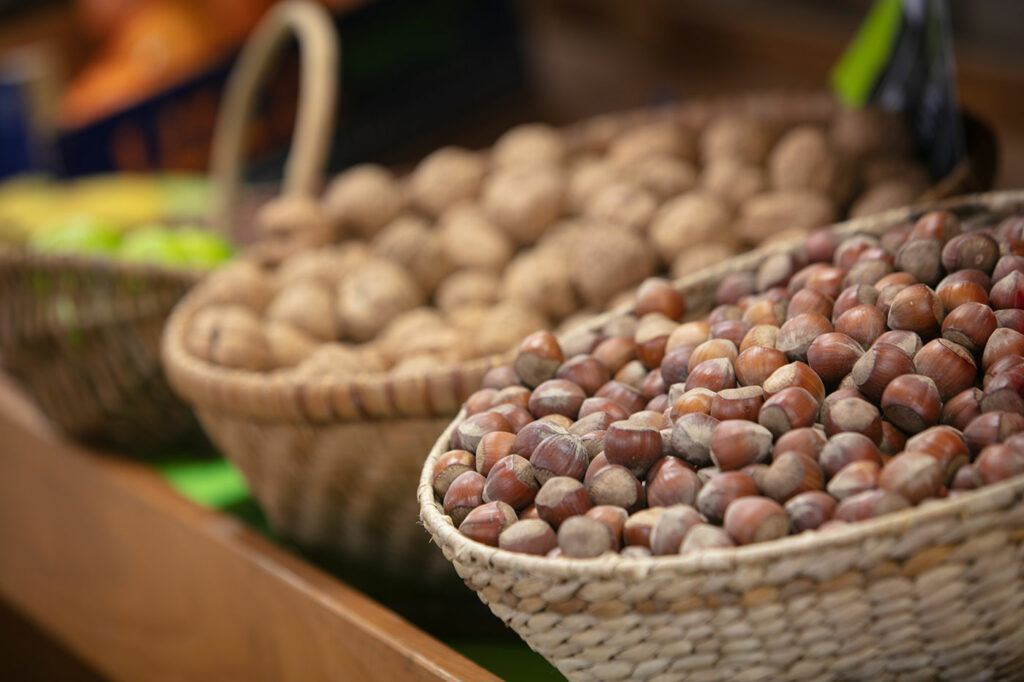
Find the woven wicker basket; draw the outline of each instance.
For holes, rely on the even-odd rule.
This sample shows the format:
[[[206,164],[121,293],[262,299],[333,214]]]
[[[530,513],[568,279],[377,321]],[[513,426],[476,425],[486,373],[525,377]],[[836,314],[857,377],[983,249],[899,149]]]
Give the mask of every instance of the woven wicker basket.
[[[466,397],[478,388],[487,369],[508,361],[506,357],[485,358],[412,375],[375,374],[312,381],[277,375],[231,370],[200,361],[185,350],[184,339],[192,318],[209,297],[201,285],[187,296],[171,317],[164,338],[164,365],[173,389],[194,407],[207,434],[225,455],[238,464],[275,530],[303,545],[360,557],[426,582],[452,573],[415,526],[416,509],[411,502],[423,457]],[[838,105],[829,94],[775,94],[692,101],[673,108],[627,112],[568,127],[565,133],[571,149],[585,149],[597,128],[604,134],[663,116],[697,127],[723,112],[741,112],[769,123],[827,122]],[[980,182],[971,160],[928,193],[942,197]]]
[[[40,254],[12,249],[0,251],[0,354],[4,368],[21,383],[45,414],[71,436],[140,451],[201,435],[194,417],[168,387],[159,363],[160,334],[173,306],[202,277],[202,272],[152,265],[127,264],[116,260],[67,255]],[[211,166],[218,204],[214,225],[230,233],[241,171],[242,140],[254,93],[290,27],[301,38],[305,67],[296,133],[286,172],[284,193],[311,195],[319,188],[333,116],[337,46],[330,18],[316,5],[285,3],[276,7],[249,41],[231,77],[215,133]]]
[[[952,500],[939,501],[825,533],[812,532],[746,547],[706,550],[683,556],[631,559],[612,554],[595,560],[551,559],[507,552],[472,541],[458,532],[435,499],[430,477],[436,460],[446,449],[460,414],[434,446],[422,470],[418,491],[422,522],[463,579],[496,615],[571,679],[801,680],[808,679],[922,680],[1023,679],[1024,670],[1024,475]],[[717,283],[728,273],[752,269],[769,254],[797,247],[790,245],[756,251],[675,283],[698,313],[711,307]],[[938,205],[963,214],[1024,212],[1024,191],[969,196]],[[900,209],[840,225],[842,233],[881,233],[918,215],[920,210]],[[628,307],[611,315],[628,314]]]

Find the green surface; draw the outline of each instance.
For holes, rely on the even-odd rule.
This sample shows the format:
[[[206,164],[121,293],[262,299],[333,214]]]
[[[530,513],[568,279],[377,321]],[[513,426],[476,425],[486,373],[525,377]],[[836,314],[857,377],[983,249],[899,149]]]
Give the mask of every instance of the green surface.
[[[843,104],[849,107],[862,107],[867,103],[879,75],[889,59],[895,40],[898,36],[902,17],[902,0],[877,0],[851,42],[830,73],[830,82],[834,92]]]
[[[297,553],[389,608],[487,670],[504,679],[538,681],[563,679],[556,669],[532,650],[490,613],[471,591],[460,583],[434,593],[425,593],[419,585],[383,576],[376,567],[303,551],[273,533],[250,493],[242,475],[230,462],[207,453],[168,453],[152,461],[154,467],[175,491],[199,505],[228,513],[275,542]],[[458,613],[463,627],[453,629],[451,615]]]

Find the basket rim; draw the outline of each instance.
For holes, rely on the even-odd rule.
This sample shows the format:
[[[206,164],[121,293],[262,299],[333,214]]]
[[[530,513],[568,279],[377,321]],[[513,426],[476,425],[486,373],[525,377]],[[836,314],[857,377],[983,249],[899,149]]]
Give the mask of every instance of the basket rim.
[[[152,263],[120,260],[114,257],[98,255],[67,253],[47,253],[32,251],[26,248],[0,249],[0,260],[5,267],[20,265],[40,266],[63,270],[88,271],[116,276],[149,277],[188,284],[196,282],[214,270],[194,267],[181,267]]]
[[[637,558],[608,553],[597,558],[581,559],[560,557],[556,559],[513,552],[474,541],[460,533],[435,499],[431,476],[436,460],[447,451],[452,431],[466,417],[464,408],[447,427],[432,449],[423,466],[417,490],[421,521],[439,547],[450,549],[459,561],[518,573],[555,578],[618,578],[667,572],[680,574],[729,570],[819,551],[849,548],[871,538],[894,531],[903,533],[925,523],[956,517],[965,518],[1006,505],[1008,499],[1024,499],[1024,474],[998,483],[970,491],[954,499],[939,499],[872,519],[851,523],[823,534],[816,530],[806,531],[774,540],[737,547],[701,549],[687,554]]]

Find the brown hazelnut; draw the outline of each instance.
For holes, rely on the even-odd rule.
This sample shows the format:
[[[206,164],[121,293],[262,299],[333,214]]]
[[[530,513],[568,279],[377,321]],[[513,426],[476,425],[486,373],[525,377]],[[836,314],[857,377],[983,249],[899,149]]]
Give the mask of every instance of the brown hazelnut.
[[[591,459],[583,479],[584,486],[589,489],[591,482],[596,474],[607,467],[611,466],[608,462],[603,449],[595,454]]]
[[[878,257],[866,258],[869,253],[873,251],[885,252],[877,248],[866,250],[859,260],[850,269],[843,281],[843,286],[863,285],[872,285],[893,272],[893,265]]]
[[[727,507],[724,517],[724,528],[737,544],[743,545],[775,539],[785,536],[789,529],[789,519],[783,507],[773,499],[759,496],[747,496],[735,500]]]
[[[836,384],[851,371],[855,363],[864,354],[860,344],[846,334],[839,332],[824,333],[815,339],[807,349],[807,363],[819,376],[825,383]]]
[[[603,398],[607,398],[620,406],[629,414],[641,410],[646,403],[646,399],[638,390],[634,388],[613,380],[607,383],[598,390],[594,397]]]
[[[626,410],[618,404],[607,398],[595,396],[587,399],[582,403],[578,414],[578,419],[584,419],[596,414],[605,414],[613,421],[623,420],[629,416]]]
[[[712,435],[719,424],[718,420],[705,413],[689,413],[681,416],[674,422],[671,435],[665,445],[668,454],[682,459],[694,467],[705,467],[712,463],[710,451]]]
[[[941,261],[942,241],[925,237],[908,239],[896,253],[896,267],[900,270],[911,274],[919,282],[932,286],[938,283],[943,274]]]
[[[754,274],[750,272],[737,272],[725,276],[719,284],[716,292],[715,301],[717,305],[728,304],[735,304],[742,298],[756,293],[756,279]]]
[[[855,363],[851,373],[852,379],[857,388],[863,393],[874,400],[880,399],[884,389],[892,379],[903,374],[912,373],[914,369],[914,361],[899,347],[888,344],[876,344],[867,350],[861,358]]]
[[[997,262],[991,274],[991,281],[998,281],[1015,271],[1024,272],[1024,256],[1017,254],[1008,254],[1002,256]]]
[[[873,286],[864,284],[845,287],[836,299],[832,309],[831,318],[834,323],[846,312],[852,308],[861,305],[875,306],[880,292]]]
[[[737,498],[758,495],[758,488],[753,479],[747,473],[736,471],[728,471],[715,474],[703,485],[697,497],[697,509],[711,521],[715,523],[721,523],[727,507]]]
[[[538,418],[554,414],[559,414],[571,419],[575,419],[586,396],[582,388],[572,382],[561,379],[550,379],[538,385],[531,394],[529,401],[529,411]]]
[[[847,270],[839,267],[830,267],[826,266],[812,273],[808,278],[805,284],[806,288],[814,289],[824,294],[834,300],[839,296]]]
[[[824,478],[820,467],[814,458],[799,452],[787,451],[773,456],[772,464],[752,475],[761,493],[781,503],[802,492],[812,490],[822,490]]]
[[[923,344],[920,337],[914,332],[903,330],[893,330],[884,333],[876,339],[873,345],[885,343],[896,346],[912,357],[919,351]]]
[[[583,516],[598,521],[606,526],[611,533],[613,549],[618,549],[622,542],[622,534],[624,525],[629,517],[629,513],[622,507],[610,505],[600,505],[589,508]]]
[[[881,415],[876,407],[869,402],[858,397],[845,397],[828,404],[827,409],[823,407],[823,424],[826,435],[830,437],[836,434],[844,432],[852,432],[859,433],[867,437],[876,444],[880,443],[883,435]]]
[[[662,412],[644,409],[629,416],[627,420],[636,427],[647,427],[659,430],[672,427],[666,415]]]
[[[609,463],[623,466],[639,476],[644,474],[662,454],[662,439],[659,429],[628,420],[615,422],[608,427],[605,437],[605,453]]]
[[[530,335],[523,340],[518,349],[514,364],[515,371],[520,379],[529,387],[535,388],[545,381],[553,378],[560,365],[566,360],[556,338],[549,331],[539,331]]]
[[[779,327],[774,325],[754,325],[747,333],[744,337],[739,346],[739,351],[742,352],[752,347],[763,347],[775,349],[779,331]]]
[[[650,548],[653,555],[665,555],[678,554],[683,541],[690,529],[704,522],[695,508],[687,504],[678,504],[664,508],[655,521],[650,533]]]
[[[873,518],[904,509],[910,506],[909,502],[899,494],[885,490],[876,489],[863,492],[845,499],[837,504],[833,515],[834,519],[849,523]]]
[[[761,407],[758,417],[758,423],[772,434],[778,436],[793,429],[811,426],[817,417],[818,409],[818,404],[814,397],[806,390],[795,385],[784,389],[772,395]]]
[[[568,518],[583,514],[591,507],[589,496],[585,487],[578,479],[564,476],[556,476],[548,479],[541,487],[535,499],[536,510],[539,517],[556,529]]]
[[[883,320],[886,319],[893,301],[898,293],[910,286],[906,284],[890,284],[879,288],[879,295],[875,305],[882,313]]]
[[[782,367],[771,374],[764,382],[762,386],[768,398],[788,387],[796,386],[807,390],[819,403],[825,398],[825,388],[819,376],[805,363],[796,361]]]
[[[623,526],[623,541],[626,546],[637,545],[650,548],[651,534],[655,525],[665,508],[661,507],[654,507],[633,512]]]
[[[492,546],[497,547],[500,534],[507,528],[517,523],[518,519],[514,509],[504,502],[496,501],[480,505],[468,513],[465,518],[458,526],[461,533],[472,540]]]
[[[883,420],[882,425],[882,431],[883,435],[879,445],[880,452],[884,455],[893,455],[903,450],[908,437],[896,427],[889,422]]]
[[[533,467],[529,461],[517,455],[510,455],[496,462],[487,476],[483,492],[483,498],[484,502],[501,501],[516,509],[522,509],[533,502],[539,487]]]
[[[810,490],[796,495],[785,502],[784,508],[790,521],[790,529],[794,532],[817,529],[824,523],[832,518],[837,502],[835,498],[822,490]]]
[[[622,367],[612,378],[620,383],[630,386],[638,390],[649,372],[649,370],[640,359],[631,361]]]
[[[639,320],[634,338],[636,345],[638,359],[649,369],[657,368],[661,363],[664,356],[668,338],[677,325],[674,321],[659,313],[649,313]]]
[[[921,216],[914,224],[910,234],[910,238],[930,238],[945,243],[961,233],[962,225],[958,218],[952,213],[947,211],[931,211]]]
[[[496,462],[511,454],[511,447],[516,437],[513,433],[496,431],[485,434],[478,443],[474,464],[477,471],[486,477]]]
[[[881,399],[881,406],[886,418],[903,431],[909,433],[916,433],[938,423],[942,407],[941,397],[934,381],[926,375],[907,374],[895,378],[886,386]]]
[[[802,427],[780,435],[775,444],[775,452],[798,452],[806,455],[817,461],[819,454],[828,441],[821,427]]]
[[[667,394],[662,393],[652,398],[647,404],[645,408],[646,410],[659,412],[663,413],[667,411],[670,406]]]
[[[876,246],[880,243],[877,238],[870,235],[859,234],[847,237],[839,243],[834,251],[832,262],[834,266],[848,270],[855,264],[863,253],[868,249]]]
[[[534,421],[533,415],[524,408],[516,404],[505,403],[501,403],[490,408],[488,411],[503,416],[509,423],[512,429],[512,433],[515,434],[525,426]]]
[[[825,228],[819,228],[812,231],[805,236],[803,244],[803,250],[809,262],[814,263],[821,262],[825,263],[832,262],[834,254],[841,240],[840,236],[833,230]]]
[[[1018,355],[1006,355],[988,367],[983,378],[982,388],[987,389],[993,380],[998,376],[1004,373],[1011,372],[1017,372],[1022,367],[1024,367],[1024,356]]]
[[[558,546],[562,551],[563,556],[571,558],[592,558],[597,557],[615,548],[611,531],[606,525],[594,519],[583,516],[574,516],[564,521],[558,530],[557,536]]]
[[[915,284],[909,286],[897,293],[889,309],[887,321],[890,328],[912,331],[924,338],[934,337],[940,329],[944,316],[944,312],[941,302],[934,292],[927,286],[923,284]]]
[[[949,425],[961,431],[977,416],[981,414],[980,402],[984,394],[979,389],[971,387],[960,392],[948,400],[943,407],[942,414],[940,420],[942,424]]]
[[[496,390],[500,390],[512,386],[521,386],[520,380],[514,369],[511,365],[501,365],[503,366],[494,367],[487,371],[483,378],[482,383],[483,388],[492,388]]]
[[[906,451],[895,456],[883,466],[878,479],[879,488],[898,494],[912,504],[917,504],[926,498],[936,496],[945,479],[942,467],[937,459],[925,453],[912,451]]]
[[[467,416],[472,416],[487,410],[492,406],[494,398],[498,391],[493,388],[483,388],[474,392],[466,399],[465,406]]]
[[[690,390],[694,388],[702,387],[716,392],[735,386],[735,373],[730,358],[717,358],[702,362],[689,373],[686,380],[686,389]]]
[[[989,445],[1001,443],[1011,436],[1024,430],[1024,416],[1009,412],[988,412],[980,415],[970,422],[963,432],[965,441],[973,454],[977,455],[983,448]]]
[[[978,352],[983,350],[988,339],[998,326],[998,322],[995,315],[989,307],[982,303],[969,302],[961,305],[951,311],[943,321],[941,333],[943,338],[953,342],[972,352]]]
[[[457,449],[463,449],[474,453],[482,437],[487,433],[494,431],[512,432],[512,427],[504,416],[490,412],[486,412],[469,417],[457,426],[452,439],[452,448]]]
[[[900,288],[917,283],[917,281],[911,273],[901,271],[897,271],[885,276],[876,282],[874,286],[880,292],[885,288],[891,285],[899,285]]]
[[[609,464],[603,468],[597,470],[590,482],[586,485],[591,502],[594,506],[601,505],[612,505],[619,506],[629,511],[636,510],[642,506],[645,499],[643,487],[635,475],[623,466]]]
[[[672,320],[679,321],[687,311],[685,298],[681,292],[674,288],[668,280],[657,278],[649,278],[642,283],[637,291],[635,309],[635,314],[641,318],[648,313],[657,312]]]
[[[584,434],[580,437],[588,456],[593,460],[600,452],[603,456],[604,446],[604,439],[607,431],[603,429],[602,430],[589,432]]]
[[[934,381],[942,400],[947,400],[957,394],[973,385],[977,372],[974,360],[970,353],[961,346],[944,338],[939,338],[925,344],[915,356],[913,364],[919,374],[929,377]]]
[[[727,532],[723,529],[706,523],[693,526],[686,536],[680,548],[681,554],[707,549],[733,547],[735,544]]]
[[[695,388],[680,395],[672,404],[669,411],[669,416],[673,421],[686,414],[697,413],[710,414],[711,406],[714,398],[717,394],[705,388]]]
[[[817,337],[833,332],[833,328],[827,317],[817,313],[804,313],[787,320],[780,328],[776,345],[777,349],[783,352],[792,362],[797,360],[806,362],[808,348]]]
[[[990,335],[982,355],[982,368],[986,370],[997,361],[1008,355],[1024,355],[1024,334],[1008,328],[1000,327]]]
[[[534,474],[538,483],[542,485],[554,476],[566,476],[580,480],[586,472],[590,460],[580,438],[568,433],[549,436],[540,442],[533,451],[529,459]]]
[[[741,320],[726,320],[717,322],[711,326],[712,339],[720,339],[729,341],[737,348],[751,328],[751,325]]]
[[[972,490],[981,487],[984,483],[974,464],[966,464],[957,470],[950,485],[951,492],[958,490]]]
[[[988,304],[988,295],[983,288],[974,282],[962,281],[958,281],[945,284],[940,283],[936,291],[944,309],[949,312],[966,303],[973,303]]]
[[[454,524],[460,525],[470,511],[484,503],[482,496],[486,480],[484,476],[475,471],[467,470],[461,473],[452,480],[447,488],[443,497],[443,506],[445,514],[451,516]]]
[[[991,444],[982,449],[974,465],[975,469],[983,484],[989,485],[1024,474],[1024,451],[1001,444]]]
[[[593,356],[589,355],[579,355],[564,362],[556,372],[555,377],[570,381],[581,387],[587,395],[592,395],[611,378],[608,368]]]
[[[986,375],[984,394],[980,402],[980,408],[982,412],[1001,411],[1006,411],[1024,415],[1024,366],[1017,366],[992,376]],[[1017,356],[1006,356],[1005,360]]]
[[[475,459],[472,454],[464,450],[450,450],[439,457],[433,468],[432,485],[437,496],[444,497],[453,480],[463,473],[474,470]]]
[[[818,461],[827,478],[831,478],[841,469],[850,463],[856,461],[871,461],[878,464],[882,464],[882,456],[876,444],[868,437],[856,432],[841,432],[830,437],[818,456]]]
[[[734,361],[734,369],[737,382],[742,386],[760,386],[774,372],[787,364],[788,360],[783,352],[774,348],[759,346],[753,346],[741,352]]]
[[[787,306],[783,303],[776,302],[763,298],[754,302],[750,303],[742,313],[741,320],[753,326],[770,325],[778,327],[785,321],[785,313]]]
[[[706,321],[691,321],[679,325],[670,335],[666,345],[666,354],[678,348],[685,347],[693,348],[711,338],[710,333],[710,323]]]
[[[647,474],[646,492],[648,504],[652,506],[670,506],[680,504],[692,505],[702,484],[692,467],[681,459],[671,456],[666,456],[656,463]]]
[[[852,461],[843,467],[831,477],[826,488],[829,493],[838,500],[842,500],[868,490],[877,488],[881,467],[878,463],[868,460]]]
[[[835,331],[846,335],[854,340],[864,348],[868,348],[886,329],[884,315],[877,307],[868,305],[858,305],[846,311],[836,320]]]
[[[1019,309],[1024,308],[1024,273],[1014,270],[1000,279],[995,280],[989,294],[989,301],[993,309]]]
[[[516,522],[504,529],[498,537],[498,547],[504,550],[543,556],[556,547],[557,543],[555,532],[549,524],[540,519],[528,519]]]
[[[732,470],[739,469],[749,464],[765,460],[770,453],[773,439],[772,432],[763,426],[748,421],[736,419],[724,421],[718,424],[713,431],[710,442],[711,457],[715,465],[724,470]]]
[[[615,373],[632,360],[636,359],[636,343],[632,337],[620,336],[613,336],[603,340],[594,348],[592,355],[607,368],[610,373]]]
[[[510,454],[516,454],[529,460],[535,448],[544,440],[550,436],[557,435],[565,435],[568,431],[555,423],[545,420],[537,420],[523,427],[515,436],[510,449]]]
[[[532,392],[524,386],[519,385],[505,387],[497,391],[493,397],[491,407],[495,407],[506,404],[513,405],[524,409],[528,408],[530,396]]]
[[[607,412],[595,412],[585,416],[581,417],[568,428],[569,433],[581,438],[587,434],[606,430],[610,424],[620,419],[612,418]]]
[[[1024,333],[1024,310],[1018,309],[1004,309],[995,311],[996,317],[999,327],[1011,329],[1019,333]]]
[[[909,451],[920,452],[930,455],[939,462],[943,473],[943,482],[950,482],[957,469],[969,462],[970,452],[961,434],[956,429],[943,425],[929,428],[913,436],[906,441],[905,448]]]
[[[763,390],[758,386],[748,386],[739,388],[723,390],[713,395],[710,414],[718,420],[743,419],[751,421],[756,420],[764,400]]]
[[[688,360],[688,372],[693,372],[699,364],[709,360],[723,358],[731,361],[737,357],[737,348],[732,342],[726,339],[710,339],[693,349]]]
[[[815,289],[805,288],[796,292],[791,299],[787,308],[787,321],[806,313],[814,313],[822,316],[827,319],[831,318],[833,307],[833,299]]]

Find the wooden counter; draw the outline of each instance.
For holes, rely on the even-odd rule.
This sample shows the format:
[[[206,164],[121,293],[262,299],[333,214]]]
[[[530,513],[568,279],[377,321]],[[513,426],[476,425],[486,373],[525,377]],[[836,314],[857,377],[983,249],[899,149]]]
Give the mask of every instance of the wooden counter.
[[[232,517],[200,507],[177,495],[153,470],[139,463],[87,452],[56,437],[9,386],[0,381],[0,597],[98,672],[116,680],[342,680],[371,679],[401,680],[496,679],[493,675],[371,600],[263,538]]]

